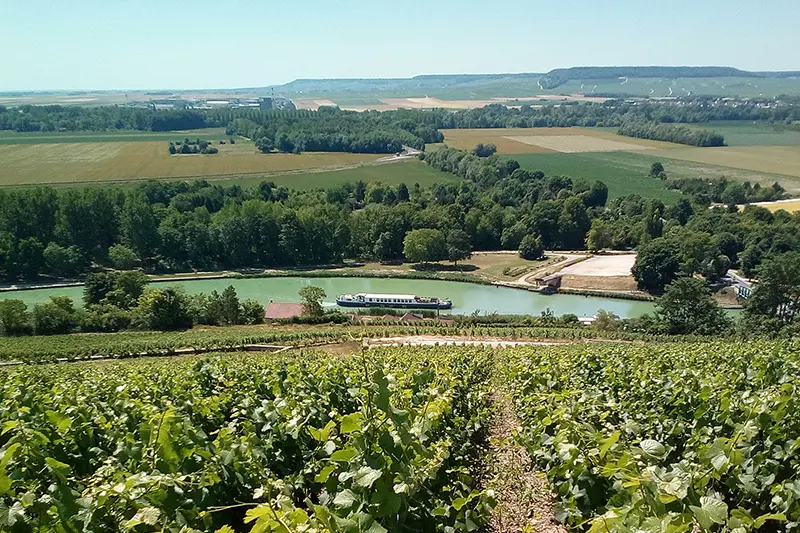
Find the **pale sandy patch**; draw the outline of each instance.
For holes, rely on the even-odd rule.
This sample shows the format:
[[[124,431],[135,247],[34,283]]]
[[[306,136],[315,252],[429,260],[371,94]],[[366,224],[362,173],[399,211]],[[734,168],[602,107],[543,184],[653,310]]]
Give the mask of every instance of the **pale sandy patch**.
[[[594,256],[584,261],[568,266],[558,272],[564,275],[608,277],[613,276],[630,276],[632,268],[636,259],[636,254],[617,254],[613,255]]]
[[[648,147],[630,143],[605,139],[593,136],[583,135],[532,135],[530,136],[506,136],[505,138],[521,143],[539,146],[551,150],[566,153],[595,152],[624,151],[648,150]]]
[[[292,101],[298,109],[313,110],[317,110],[321,107],[326,106],[336,106],[337,104],[331,100],[327,99],[293,99]]]
[[[790,199],[786,200],[782,200],[770,202],[759,202],[751,204],[766,208],[767,209],[772,212],[780,210],[784,210],[788,212],[795,212],[800,211],[800,199]],[[739,206],[741,209],[746,206]]]

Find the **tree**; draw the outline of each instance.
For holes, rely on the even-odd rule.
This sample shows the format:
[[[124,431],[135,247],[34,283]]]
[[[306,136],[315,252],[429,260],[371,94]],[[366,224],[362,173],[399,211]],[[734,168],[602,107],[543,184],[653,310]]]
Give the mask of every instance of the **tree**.
[[[328,296],[322,288],[315,286],[307,286],[300,289],[298,293],[302,300],[303,306],[303,314],[307,316],[321,316],[324,312],[322,305],[322,300]]]
[[[394,241],[392,233],[387,231],[381,233],[378,238],[373,249],[373,252],[376,258],[381,262],[389,261],[396,258],[394,248]]]
[[[663,326],[667,333],[676,335],[691,334],[707,335],[720,334],[731,326],[731,322],[725,313],[712,298],[706,282],[700,279],[688,277],[678,279],[667,285],[664,295],[657,301],[655,314],[656,322]]]
[[[17,245],[16,249],[12,254],[13,270],[16,274],[29,278],[38,276],[44,270],[45,262],[43,254],[44,250],[44,246],[34,236],[20,240]]]
[[[33,318],[33,327],[36,335],[43,335],[64,334],[69,333],[74,330],[77,324],[77,319],[75,310],[71,298],[64,296],[51,296],[48,302],[34,305],[32,316]]]
[[[109,248],[108,255],[113,267],[120,270],[129,270],[134,268],[139,265],[139,260],[133,250],[127,246],[120,244],[115,244]]]
[[[79,274],[84,268],[84,261],[82,256],[77,247],[73,246],[66,248],[52,242],[44,249],[43,255],[44,261],[47,266],[47,270],[52,274],[59,277],[73,277]]]
[[[142,271],[123,271],[112,274],[113,282],[113,289],[107,293],[102,302],[110,304],[122,309],[129,309],[135,306],[149,281],[149,279]]]
[[[472,254],[472,249],[471,240],[468,234],[462,230],[458,229],[455,229],[450,231],[447,235],[446,241],[447,259],[457,265],[457,261],[470,258]]]
[[[409,201],[410,197],[408,188],[405,183],[400,183],[397,189],[397,197],[399,202],[405,202]]]
[[[256,140],[255,144],[257,149],[263,153],[270,153],[276,147],[272,139],[266,136],[265,136]]]
[[[445,239],[443,235],[439,230],[426,228],[411,231],[407,233],[403,241],[404,245],[403,254],[410,261],[416,263],[439,261],[447,257],[447,251]]]
[[[29,328],[30,315],[27,311],[27,306],[22,300],[14,299],[0,300],[0,331],[3,335],[10,336],[24,334]]]
[[[105,272],[88,273],[84,281],[84,287],[83,296],[84,304],[88,307],[92,305],[101,303],[105,298],[107,294],[113,290],[115,285],[115,277],[113,273]]]
[[[586,244],[587,249],[592,252],[597,252],[612,246],[613,236],[613,230],[611,226],[602,219],[597,218],[592,221],[591,227],[587,235]]]
[[[295,145],[294,143],[286,132],[281,132],[278,136],[275,143],[278,150],[283,153],[292,153],[295,149]]]
[[[220,297],[220,311],[221,323],[224,325],[232,325],[241,323],[241,316],[242,312],[240,304],[235,288],[231,285],[226,287]]]
[[[745,314],[750,318],[762,317],[774,321],[776,328],[794,322],[800,309],[800,252],[789,252],[765,260],[758,269],[758,282],[755,286],[745,308]]]
[[[489,157],[496,153],[497,149],[496,145],[490,144],[479,143],[473,149],[472,153],[478,157],[483,158]]]
[[[662,179],[666,178],[665,170],[661,162],[653,162],[650,168],[649,176],[655,178]]]
[[[143,194],[133,194],[126,198],[120,218],[120,227],[124,241],[135,251],[141,261],[144,262],[153,255],[159,244],[158,224],[155,218],[152,207]]]
[[[694,213],[691,203],[688,199],[684,198],[680,198],[672,209],[672,215],[682,226],[686,224]]]
[[[182,289],[175,287],[168,287],[164,289],[147,289],[139,299],[138,305],[134,311],[134,322],[140,329],[158,330],[165,331],[186,329],[192,327],[192,319],[190,314],[188,298]]]
[[[676,278],[680,268],[680,264],[677,247],[674,243],[664,238],[657,238],[645,244],[639,248],[636,260],[632,270],[633,277],[637,282],[640,289],[653,293],[659,294],[663,292],[664,288]]]
[[[170,142],[169,145],[169,149],[168,149],[170,154],[173,155],[177,153],[177,150],[174,144],[175,143]]]
[[[523,238],[519,248],[519,254],[520,258],[528,260],[538,260],[542,258],[544,254],[544,248],[541,240],[537,235],[529,234]]]
[[[605,183],[596,180],[590,187],[588,191],[583,194],[583,198],[584,204],[588,207],[599,206],[603,206],[606,204],[608,197],[608,188]]]

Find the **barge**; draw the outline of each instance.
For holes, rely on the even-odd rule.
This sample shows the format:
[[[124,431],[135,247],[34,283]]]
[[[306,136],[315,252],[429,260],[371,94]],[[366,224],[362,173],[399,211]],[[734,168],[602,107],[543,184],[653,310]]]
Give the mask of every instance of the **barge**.
[[[433,297],[425,297],[413,295],[393,294],[378,294],[361,293],[353,295],[349,294],[344,294],[337,297],[336,302],[341,307],[364,308],[373,307],[386,308],[447,310],[452,308],[452,303],[450,300]]]

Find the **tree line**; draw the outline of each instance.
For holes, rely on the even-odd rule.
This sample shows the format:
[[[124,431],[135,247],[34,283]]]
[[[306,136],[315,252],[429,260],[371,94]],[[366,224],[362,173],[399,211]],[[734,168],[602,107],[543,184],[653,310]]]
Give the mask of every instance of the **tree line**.
[[[725,146],[724,137],[720,134],[714,131],[706,129],[690,128],[683,126],[651,122],[625,122],[617,130],[618,135],[636,138],[663,141],[701,147],[714,147]]]

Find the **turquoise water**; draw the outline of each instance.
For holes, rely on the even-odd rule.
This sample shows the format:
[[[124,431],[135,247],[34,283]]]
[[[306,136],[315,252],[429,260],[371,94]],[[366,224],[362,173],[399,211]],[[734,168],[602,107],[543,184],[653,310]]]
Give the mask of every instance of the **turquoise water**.
[[[209,293],[213,290],[220,292],[229,285],[233,285],[241,299],[256,299],[267,305],[270,300],[278,302],[299,302],[298,290],[304,286],[315,285],[324,289],[327,295],[324,302],[329,306],[335,306],[335,297],[343,293],[389,293],[412,294],[450,299],[453,303],[452,314],[488,313],[537,315],[548,308],[556,315],[572,313],[578,316],[593,316],[600,308],[623,317],[632,317],[653,311],[653,303],[646,302],[562,294],[548,295],[503,287],[447,281],[369,278],[305,278],[289,277],[282,278],[194,280],[152,284],[156,286],[182,286],[190,294]],[[70,297],[78,304],[82,298],[83,287],[41,289],[9,292],[0,294],[0,298],[14,298],[24,300],[29,306],[46,301],[51,295],[65,295]]]

